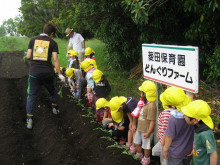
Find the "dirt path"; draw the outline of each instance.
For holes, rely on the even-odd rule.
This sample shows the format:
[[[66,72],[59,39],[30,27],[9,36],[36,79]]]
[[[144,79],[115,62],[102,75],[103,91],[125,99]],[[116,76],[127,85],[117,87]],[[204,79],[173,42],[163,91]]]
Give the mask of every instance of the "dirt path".
[[[99,126],[97,123],[91,122],[91,118],[81,117],[85,113],[80,106],[77,106],[75,102],[68,97],[69,93],[68,89],[64,88],[63,91],[63,98],[60,99],[60,115],[58,116],[52,114],[51,106],[48,99],[46,90],[43,87],[37,105],[34,118],[34,126],[33,130],[26,129],[25,125],[26,113],[25,113],[27,81],[28,77],[20,74],[21,70],[17,69],[14,70],[19,78],[4,78],[0,76],[0,158],[0,164],[5,165],[19,164],[24,165],[63,165],[67,164],[76,165],[124,165],[122,164],[131,165],[141,164],[135,160],[130,156],[121,153],[123,150],[115,148],[105,148],[114,143],[100,138],[108,135],[104,133],[93,129]],[[19,68],[19,66],[14,66],[14,68]],[[151,164],[156,164],[153,160]]]

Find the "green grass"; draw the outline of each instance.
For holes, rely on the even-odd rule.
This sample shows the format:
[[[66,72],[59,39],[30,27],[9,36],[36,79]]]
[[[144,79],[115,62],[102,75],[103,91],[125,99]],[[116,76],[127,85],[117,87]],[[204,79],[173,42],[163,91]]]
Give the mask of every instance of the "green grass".
[[[29,41],[29,38],[23,37],[0,37],[0,51],[18,51],[27,50]]]
[[[118,70],[112,70],[108,63],[107,59],[105,57],[106,53],[105,48],[105,44],[101,41],[96,39],[92,39],[90,40],[86,40],[85,43],[85,47],[91,47],[95,52],[95,56],[97,61],[98,69],[99,69],[103,72],[107,79],[110,83],[112,90],[110,94],[110,97],[119,96],[126,96],[124,97],[132,96],[138,99],[139,99],[140,95],[138,88],[141,85],[140,80],[130,80],[128,79],[129,73],[127,72],[122,71]],[[13,51],[18,50],[22,51],[22,50],[26,51],[28,47],[28,44],[30,40],[30,38],[22,37],[0,37],[0,51]],[[67,63],[66,53],[67,51],[68,39],[64,39],[54,38],[54,39],[58,44],[59,50],[59,54],[58,56],[60,64],[62,67],[66,67]]]

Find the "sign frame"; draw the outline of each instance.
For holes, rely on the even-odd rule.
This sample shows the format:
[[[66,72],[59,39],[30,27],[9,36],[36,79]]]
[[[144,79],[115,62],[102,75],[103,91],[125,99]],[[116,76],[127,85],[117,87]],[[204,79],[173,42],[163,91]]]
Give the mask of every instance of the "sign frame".
[[[165,45],[159,44],[147,44],[143,43],[142,46],[143,69],[144,78],[148,79],[167,85],[179,87],[187,91],[194,93],[198,93],[199,87],[199,47],[189,46]],[[168,58],[171,54],[176,56],[176,64],[178,63],[178,65],[173,65],[169,63],[156,62],[156,58],[162,58],[162,54],[164,55],[166,54]],[[176,76],[171,78],[166,77],[162,77],[166,74],[163,74],[163,76],[159,75],[158,69],[159,67],[161,73],[163,71],[161,70],[169,69],[173,71],[173,72],[176,71]],[[178,61],[180,56],[184,57],[184,66],[179,65]],[[185,82],[182,81],[184,76],[185,75]],[[190,78],[192,82],[186,80]],[[153,68],[155,64],[156,68],[157,66],[157,69]],[[150,58],[155,58],[155,62],[153,59]],[[188,74],[181,74],[183,73],[187,73]],[[158,53],[160,57],[158,57]]]

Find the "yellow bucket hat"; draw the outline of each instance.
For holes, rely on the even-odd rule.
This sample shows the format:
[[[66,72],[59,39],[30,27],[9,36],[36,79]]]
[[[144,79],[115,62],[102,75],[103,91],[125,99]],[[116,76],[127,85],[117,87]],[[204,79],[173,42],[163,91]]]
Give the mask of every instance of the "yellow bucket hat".
[[[86,56],[92,54],[90,53],[95,53],[95,52],[91,47],[87,47],[85,50],[85,54]]]
[[[73,73],[75,69],[73,68],[70,68],[66,69],[66,76],[70,78],[72,78],[74,74],[75,73]]]
[[[107,106],[108,102],[105,98],[100,98],[96,101],[95,105],[96,103],[96,110],[100,110],[98,109],[103,108]]]
[[[214,127],[213,121],[212,120],[210,116],[209,116],[211,113],[211,109],[209,105],[205,101],[201,100],[196,100],[194,101],[193,101],[187,105],[181,108],[181,110],[186,116],[202,120],[209,128],[213,129]]]
[[[88,72],[89,69],[92,68],[92,67],[89,62],[90,61],[84,61],[80,64],[80,68],[81,68],[86,72]]]
[[[99,82],[101,80],[103,73],[103,72],[97,69],[93,71],[92,76],[92,77],[95,82]]]
[[[98,69],[96,62],[94,59],[91,59],[87,61],[91,64],[89,65],[91,65],[96,69]]]
[[[112,98],[109,102],[109,104],[111,111],[118,111],[120,107],[123,103],[127,101],[127,99],[126,98],[121,96],[121,97],[116,96]]]
[[[191,102],[191,101],[190,97],[186,95],[183,89],[176,87],[173,86],[168,88],[160,95],[160,99],[164,108],[168,109],[168,105],[173,106],[175,106],[179,112],[181,109],[181,107],[185,106]]]
[[[113,120],[117,123],[118,123],[122,122],[123,118],[123,112],[113,111],[111,111],[111,115]]]
[[[73,56],[78,56],[78,52],[74,50],[73,49],[70,53],[71,58]]]
[[[145,80],[139,88],[139,90],[144,92],[148,101],[153,102],[155,101],[157,97],[156,94],[156,86],[154,82],[147,80],[146,81]]]

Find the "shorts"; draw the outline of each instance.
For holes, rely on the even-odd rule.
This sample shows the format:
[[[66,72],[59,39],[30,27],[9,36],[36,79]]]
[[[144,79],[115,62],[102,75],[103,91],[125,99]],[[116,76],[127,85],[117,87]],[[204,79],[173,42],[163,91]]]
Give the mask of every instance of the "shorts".
[[[151,133],[150,137],[146,138],[144,138],[144,135],[145,133],[138,131],[136,131],[134,141],[134,143],[138,145],[142,145],[142,148],[145,149],[151,149],[151,141],[153,138],[153,133]]]
[[[159,140],[158,142],[152,149],[152,155],[155,156],[159,156],[160,157],[160,161],[161,165],[168,165],[168,160],[163,158],[162,146]]]
[[[170,157],[168,154],[168,161],[169,165],[190,165],[191,164],[192,156],[187,156],[180,158],[176,158]]]

